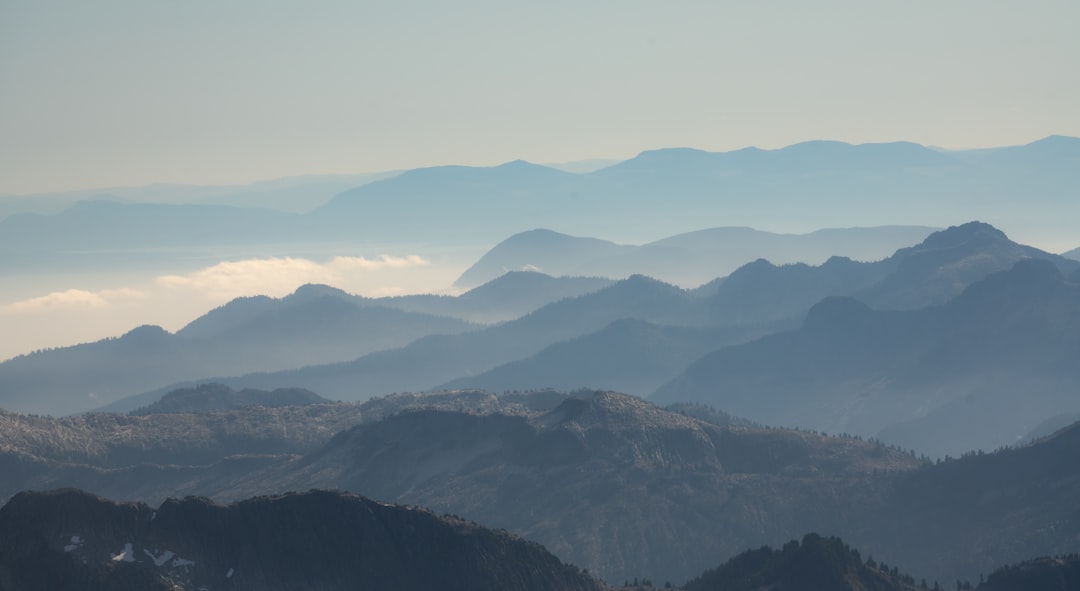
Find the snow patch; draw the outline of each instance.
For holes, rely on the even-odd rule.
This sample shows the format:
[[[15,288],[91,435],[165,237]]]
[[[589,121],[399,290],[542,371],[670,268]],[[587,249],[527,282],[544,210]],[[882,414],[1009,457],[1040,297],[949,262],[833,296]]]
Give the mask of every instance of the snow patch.
[[[232,577],[234,573],[234,569],[233,568],[229,568],[225,576],[227,577],[225,578],[230,578]]]
[[[156,511],[154,511],[151,516],[150,520],[151,522],[155,519],[157,514]]]
[[[190,560],[184,559],[180,557],[176,557],[174,561],[173,559],[172,566],[174,567],[191,566],[195,565],[195,562]]]
[[[154,562],[155,566],[160,567],[164,565],[175,556],[174,552],[167,550],[159,556],[156,556],[147,549],[144,549],[144,553]]]
[[[74,535],[70,537],[70,543],[64,546],[64,552],[71,552],[79,548],[83,545],[85,541],[78,535]]]
[[[123,550],[117,554],[111,556],[112,561],[123,562],[135,562],[133,547],[132,543],[128,542],[125,545]]]

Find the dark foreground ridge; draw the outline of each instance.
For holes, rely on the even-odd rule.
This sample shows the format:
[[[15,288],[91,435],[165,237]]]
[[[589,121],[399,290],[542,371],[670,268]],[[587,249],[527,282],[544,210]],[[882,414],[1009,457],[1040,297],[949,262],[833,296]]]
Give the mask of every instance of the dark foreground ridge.
[[[352,494],[316,491],[255,498],[223,507],[203,498],[170,499],[156,509],[143,504],[112,502],[78,490],[66,489],[46,493],[21,492],[0,510],[0,590],[63,589],[109,590],[222,589],[294,590],[383,589],[406,590],[599,590],[601,585],[574,567],[565,565],[539,545],[451,517],[438,517],[427,511],[383,504]]]
[[[913,591],[917,588],[914,578],[884,564],[880,564],[869,558],[864,562],[859,552],[835,537],[826,538],[813,533],[803,536],[801,543],[794,539],[777,551],[767,546],[745,552],[710,570],[685,585],[685,591],[750,591],[762,589],[784,590],[811,589],[822,591]]]

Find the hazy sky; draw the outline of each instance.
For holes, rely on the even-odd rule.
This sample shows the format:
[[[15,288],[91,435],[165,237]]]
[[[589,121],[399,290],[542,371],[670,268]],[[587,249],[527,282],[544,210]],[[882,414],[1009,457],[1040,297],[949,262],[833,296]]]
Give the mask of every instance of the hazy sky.
[[[0,0],[0,194],[169,182],[220,184],[309,173],[374,171],[453,163],[485,165],[521,158],[536,162],[629,157],[642,150],[680,145],[720,151],[752,145],[771,147],[822,138],[859,142],[903,140],[957,148],[1026,143],[1052,133],[1080,136],[1080,3],[1075,0],[798,1],[724,2],[635,1],[549,2],[346,1],[338,2],[83,0]]]

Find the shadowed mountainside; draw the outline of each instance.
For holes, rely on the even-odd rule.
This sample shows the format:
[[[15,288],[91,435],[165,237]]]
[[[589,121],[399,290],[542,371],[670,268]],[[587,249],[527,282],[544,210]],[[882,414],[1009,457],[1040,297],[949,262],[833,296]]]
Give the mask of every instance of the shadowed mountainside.
[[[219,410],[229,410],[249,406],[279,407],[286,406],[303,406],[311,404],[323,404],[332,402],[309,391],[301,389],[280,389],[272,391],[252,390],[236,391],[219,384],[207,383],[195,387],[172,391],[153,404],[133,411],[131,415],[139,415],[161,413],[181,413],[204,412]]]
[[[824,591],[914,591],[918,588],[910,575],[895,574],[864,562],[859,552],[835,537],[824,538],[816,534],[806,534],[801,541],[792,540],[776,551],[767,546],[739,554],[718,567],[709,570],[684,585],[685,591],[754,591],[762,589],[790,590],[809,589]]]
[[[117,498],[155,502],[179,494],[208,495],[223,501],[314,486],[349,490],[394,503],[419,504],[510,530],[545,544],[553,552],[615,582],[644,575],[655,580],[682,581],[750,547],[781,544],[809,530],[840,536],[879,559],[935,581],[974,580],[1000,565],[1036,556],[1071,552],[1080,529],[1075,517],[1080,496],[1079,424],[1023,448],[963,457],[931,465],[878,443],[790,430],[756,428],[717,412],[680,406],[726,427],[655,407],[640,399],[612,393],[582,392],[570,397],[551,392],[494,396],[476,391],[433,395],[396,395],[358,405],[319,405],[274,409],[255,407],[210,413],[52,419],[0,414],[5,442],[0,461],[8,494],[28,488],[75,486]],[[87,441],[101,447],[91,458],[86,454]],[[258,449],[241,444],[269,437]]]
[[[95,590],[194,589],[217,588],[264,590],[424,589],[598,591],[601,585],[574,567],[565,565],[538,545],[450,517],[438,517],[425,511],[382,504],[354,495],[322,491],[254,498],[223,507],[200,498],[170,499],[156,508],[140,504],[116,503],[72,489],[43,493],[20,493],[0,510],[0,589],[75,588]]]
[[[1065,280],[1055,266],[1045,261],[1029,260],[975,283],[945,305],[912,311],[875,311],[852,298],[827,298],[810,310],[801,329],[718,350],[693,363],[686,372],[661,388],[651,397],[659,402],[702,401],[756,421],[873,436],[933,454],[957,454],[974,449],[991,449],[1015,442],[1039,423],[1060,413],[1079,411],[1074,394],[1080,378],[1075,361],[1080,355],[1080,286]]]

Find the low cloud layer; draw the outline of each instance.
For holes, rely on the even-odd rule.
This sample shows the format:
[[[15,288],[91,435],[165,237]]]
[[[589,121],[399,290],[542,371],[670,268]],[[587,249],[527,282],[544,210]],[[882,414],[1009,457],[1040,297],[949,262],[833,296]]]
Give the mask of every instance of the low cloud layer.
[[[156,282],[158,286],[169,289],[194,289],[208,299],[228,298],[249,295],[264,295],[279,297],[292,292],[297,286],[308,283],[327,284],[344,288],[355,283],[357,272],[369,273],[377,271],[427,266],[429,262],[422,257],[414,255],[399,257],[384,254],[375,258],[338,256],[325,263],[294,257],[253,259],[223,262],[185,275],[168,275],[157,278]]]
[[[374,297],[441,290],[450,283],[461,269],[433,263],[419,255],[397,256],[384,254],[370,258],[359,256],[333,256],[321,261],[298,257],[256,258],[222,262],[187,273],[150,276],[132,282],[130,275],[122,279],[127,287],[97,290],[74,288],[6,303],[0,303],[0,333],[8,337],[0,345],[0,360],[41,348],[63,346],[119,335],[141,324],[156,324],[173,332],[211,309],[237,297],[259,295],[283,297],[305,283],[327,284],[349,292]]]
[[[0,314],[11,315],[20,314],[51,313],[59,310],[82,309],[99,309],[107,307],[116,302],[138,300],[146,298],[149,294],[143,291],[127,288],[93,291],[77,289],[71,289],[15,302],[0,307]]]

